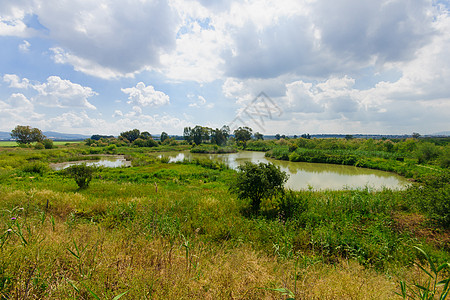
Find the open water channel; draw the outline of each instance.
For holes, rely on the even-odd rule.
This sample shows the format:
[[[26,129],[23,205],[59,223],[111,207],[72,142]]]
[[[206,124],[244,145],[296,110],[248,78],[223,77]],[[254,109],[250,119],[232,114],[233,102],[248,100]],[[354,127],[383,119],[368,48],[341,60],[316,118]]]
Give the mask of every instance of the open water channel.
[[[395,189],[405,189],[409,183],[406,179],[396,174],[377,170],[367,169],[350,166],[328,164],[295,162],[283,161],[266,158],[264,152],[246,151],[241,151],[237,153],[225,154],[196,154],[185,151],[182,152],[164,152],[159,155],[160,158],[164,157],[169,159],[169,162],[177,162],[185,160],[204,159],[210,159],[216,161],[223,162],[231,168],[237,169],[239,165],[249,162],[257,163],[261,162],[266,163],[270,162],[278,166],[290,176],[285,187],[295,190],[302,190],[306,189],[323,190],[359,189],[367,187],[376,190],[380,190],[384,188]],[[62,163],[51,165],[54,170],[61,170],[71,165],[83,163],[90,165],[109,167],[126,167],[132,164],[125,160],[123,156],[107,156],[98,161],[82,161]]]
[[[300,190],[309,189],[320,190],[327,189],[331,190],[352,189],[359,189],[367,187],[371,189],[380,190],[384,188],[395,189],[405,189],[410,182],[406,179],[396,174],[388,172],[351,166],[329,164],[315,163],[293,162],[276,160],[265,157],[265,152],[247,151],[241,151],[237,153],[225,154],[198,154],[192,153],[186,152],[161,153],[160,157],[165,157],[169,158],[169,162],[198,159],[209,159],[222,162],[234,169],[248,161],[249,162],[257,163],[261,162],[266,163],[270,162],[278,166],[290,176],[285,187],[295,190]]]

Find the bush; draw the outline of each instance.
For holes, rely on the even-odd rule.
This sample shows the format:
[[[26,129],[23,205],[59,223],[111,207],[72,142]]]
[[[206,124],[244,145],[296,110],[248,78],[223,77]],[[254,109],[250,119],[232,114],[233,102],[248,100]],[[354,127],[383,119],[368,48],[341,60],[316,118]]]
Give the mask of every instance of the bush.
[[[21,169],[23,172],[39,174],[42,175],[49,170],[49,168],[47,164],[40,162],[33,162],[23,166]]]
[[[422,185],[410,188],[411,198],[418,202],[420,208],[425,211],[430,219],[434,221],[443,227],[450,228],[450,171],[444,171],[440,174],[436,175],[430,175],[422,179]]]
[[[34,147],[35,149],[40,150],[44,149],[44,144],[40,143],[42,142],[37,142]]]
[[[286,172],[281,171],[280,168],[270,163],[262,163],[256,164],[248,162],[238,167],[238,173],[230,189],[232,191],[237,194],[239,199],[249,199],[251,202],[251,209],[254,214],[259,213],[261,203],[262,199],[266,199],[278,193],[283,192],[283,187],[288,178]]]
[[[90,166],[85,165],[87,164],[81,164],[77,165],[73,165],[65,169],[65,174],[69,177],[73,178],[76,182],[80,189],[83,189],[88,187],[91,180],[96,169],[97,168]]]
[[[43,140],[43,144],[45,148],[46,149],[52,149],[53,147],[53,140],[49,139],[45,139]]]

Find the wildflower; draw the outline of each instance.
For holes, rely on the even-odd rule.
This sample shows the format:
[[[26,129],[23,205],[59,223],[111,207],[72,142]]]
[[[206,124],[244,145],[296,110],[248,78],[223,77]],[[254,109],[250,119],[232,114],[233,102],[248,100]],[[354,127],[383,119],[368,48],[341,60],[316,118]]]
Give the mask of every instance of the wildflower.
[[[10,228],[5,231],[7,232],[12,232],[12,229]]]
[[[17,209],[19,210],[24,210],[24,208],[22,207],[20,208]]]
[[[16,220],[16,217],[12,217],[11,219],[12,221]]]

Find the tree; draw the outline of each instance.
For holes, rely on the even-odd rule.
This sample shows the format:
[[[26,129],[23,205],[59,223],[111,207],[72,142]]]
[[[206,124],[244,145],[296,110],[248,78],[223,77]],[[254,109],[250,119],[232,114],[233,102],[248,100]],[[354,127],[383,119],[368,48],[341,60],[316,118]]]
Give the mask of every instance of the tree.
[[[257,131],[254,135],[254,138],[257,140],[264,140],[263,134],[262,134],[258,132]]]
[[[230,188],[232,192],[236,193],[239,199],[251,199],[251,204],[252,212],[257,213],[259,212],[262,199],[266,199],[274,195],[283,191],[283,187],[288,178],[287,174],[271,163],[262,163],[256,164],[248,162],[238,167],[238,173],[233,184]]]
[[[185,127],[183,132],[183,136],[184,140],[188,142],[188,143],[192,143],[193,139],[192,132],[192,128],[190,127]]]
[[[412,133],[412,138],[417,139],[419,139],[421,135],[419,133],[415,132]]]
[[[248,127],[239,127],[238,129],[234,130],[234,134],[236,141],[237,141],[244,145],[243,146],[245,149],[246,143],[247,141],[251,139],[252,135],[252,129]]]
[[[29,126],[23,126],[17,125],[11,132],[11,138],[15,139],[17,143],[22,144],[29,144],[33,142],[42,142],[45,138],[45,137],[41,131],[37,128],[32,128]]]
[[[144,140],[152,139],[152,135],[148,132],[147,131],[140,133],[139,138],[143,139]]]
[[[167,139],[169,138],[169,136],[166,132],[162,132],[160,136],[160,141],[163,142]]]
[[[220,145],[225,145],[228,139],[229,135],[229,130],[230,130],[228,126],[224,125],[221,129],[216,128],[216,129],[211,131],[211,137],[210,135],[211,142],[217,145],[222,146]]]
[[[132,142],[140,137],[140,131],[138,129],[134,129],[132,130],[123,132],[118,136],[127,140],[132,143]]]

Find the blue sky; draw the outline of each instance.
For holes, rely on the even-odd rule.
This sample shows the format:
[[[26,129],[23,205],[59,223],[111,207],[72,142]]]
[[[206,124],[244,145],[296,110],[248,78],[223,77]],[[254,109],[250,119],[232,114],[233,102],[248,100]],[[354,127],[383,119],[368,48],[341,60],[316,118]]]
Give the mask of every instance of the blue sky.
[[[450,130],[450,21],[448,1],[404,0],[257,0],[238,1],[176,0],[131,0],[123,1],[101,0],[5,0],[0,3],[0,131],[10,131],[17,125],[28,125],[42,129],[69,133],[118,135],[122,131],[137,128],[157,135],[163,131],[181,135],[184,127],[199,125],[213,127],[247,125],[264,134],[345,133],[409,134],[415,132],[426,134]],[[256,98],[263,91],[270,99]]]

